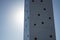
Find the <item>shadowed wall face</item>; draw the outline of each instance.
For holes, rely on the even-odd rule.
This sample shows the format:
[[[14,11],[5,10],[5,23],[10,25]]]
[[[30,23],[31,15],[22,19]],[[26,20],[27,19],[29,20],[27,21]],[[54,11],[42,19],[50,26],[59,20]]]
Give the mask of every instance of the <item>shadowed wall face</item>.
[[[56,33],[55,35],[55,29],[54,20],[53,9],[52,0],[25,0],[25,13],[24,11],[25,15],[25,20],[28,20],[23,22],[25,22],[24,29],[25,36],[24,34],[24,40],[56,40],[56,35],[55,37]],[[28,13],[29,15],[30,16],[27,15]],[[29,20],[28,18],[29,16]]]

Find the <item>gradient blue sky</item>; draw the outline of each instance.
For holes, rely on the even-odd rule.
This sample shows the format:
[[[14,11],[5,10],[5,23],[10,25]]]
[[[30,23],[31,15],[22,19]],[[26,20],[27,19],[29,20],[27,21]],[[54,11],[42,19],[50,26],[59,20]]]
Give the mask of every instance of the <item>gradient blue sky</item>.
[[[23,22],[24,18],[24,0],[0,0],[0,40],[23,40],[23,33],[24,31],[23,32],[24,28],[24,20]],[[56,39],[59,40],[60,40],[60,0],[53,0],[53,5],[54,15],[55,23],[56,35]]]

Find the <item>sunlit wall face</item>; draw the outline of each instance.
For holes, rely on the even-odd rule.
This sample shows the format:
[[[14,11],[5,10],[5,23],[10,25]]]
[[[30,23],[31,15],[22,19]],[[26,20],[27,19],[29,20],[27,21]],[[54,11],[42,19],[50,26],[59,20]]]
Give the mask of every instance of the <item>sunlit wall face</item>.
[[[24,22],[24,1],[22,0],[1,0],[0,3],[0,40],[23,40],[23,36]]]

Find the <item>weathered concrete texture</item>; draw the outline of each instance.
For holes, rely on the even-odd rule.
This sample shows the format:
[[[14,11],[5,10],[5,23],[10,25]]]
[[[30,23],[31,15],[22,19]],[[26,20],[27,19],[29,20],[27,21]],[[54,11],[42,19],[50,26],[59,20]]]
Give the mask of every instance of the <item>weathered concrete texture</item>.
[[[56,40],[55,31],[54,20],[53,9],[52,0],[25,0],[25,15],[24,28],[24,40]]]

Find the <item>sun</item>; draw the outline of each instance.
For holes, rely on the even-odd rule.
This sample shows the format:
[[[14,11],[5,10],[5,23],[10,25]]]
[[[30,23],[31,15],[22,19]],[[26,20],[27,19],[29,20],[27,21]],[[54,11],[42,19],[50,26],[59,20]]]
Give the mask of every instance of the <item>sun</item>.
[[[21,24],[19,23],[23,24],[24,20],[24,10],[20,8],[19,7],[16,11],[15,17],[16,21],[15,19],[16,23]]]
[[[24,16],[23,11],[19,10],[17,12],[16,19],[17,23],[22,23],[23,21]]]

